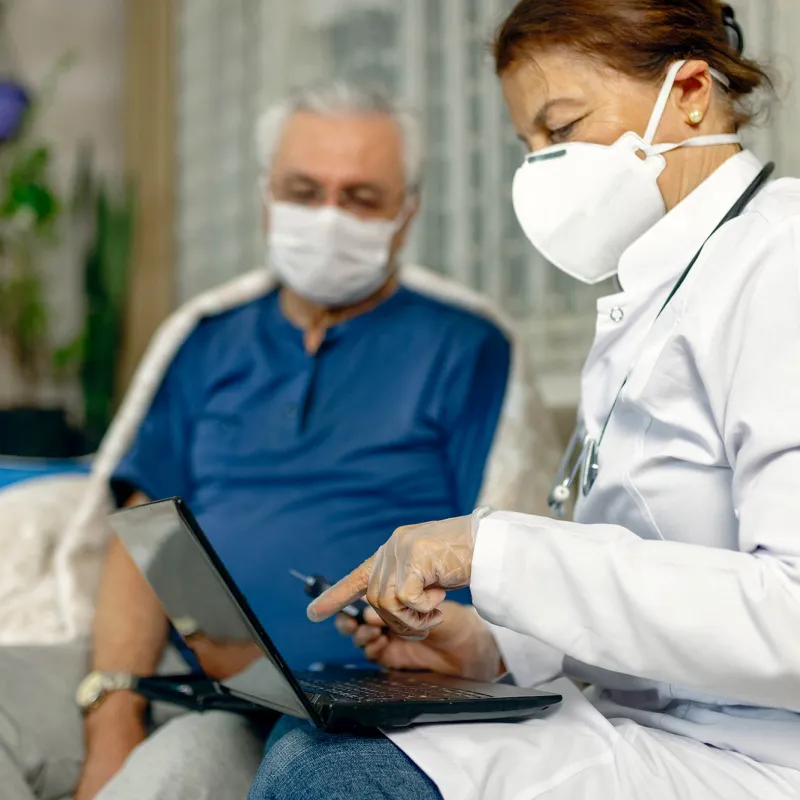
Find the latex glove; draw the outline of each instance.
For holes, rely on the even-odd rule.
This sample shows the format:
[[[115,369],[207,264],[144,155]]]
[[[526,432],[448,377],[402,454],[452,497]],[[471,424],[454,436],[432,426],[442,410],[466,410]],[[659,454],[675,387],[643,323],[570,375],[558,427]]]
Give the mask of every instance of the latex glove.
[[[323,621],[363,595],[393,632],[403,636],[424,638],[429,630],[442,622],[442,612],[439,608],[446,596],[446,591],[466,587],[470,584],[472,560],[478,524],[492,509],[480,508],[469,516],[399,528],[379,551],[309,605],[308,616],[313,621]]]

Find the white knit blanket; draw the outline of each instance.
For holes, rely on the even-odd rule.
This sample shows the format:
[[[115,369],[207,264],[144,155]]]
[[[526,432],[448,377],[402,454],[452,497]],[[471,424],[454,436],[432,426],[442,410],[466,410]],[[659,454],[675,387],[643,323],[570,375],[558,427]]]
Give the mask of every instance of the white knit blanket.
[[[122,405],[100,447],[89,478],[75,476],[30,481],[0,493],[0,643],[56,643],[87,635],[93,615],[93,602],[104,553],[110,534],[107,517],[111,504],[108,479],[130,445],[176,352],[202,319],[250,302],[275,288],[274,276],[261,268],[195,298],[173,313],[157,331],[136,373]],[[557,467],[559,448],[552,417],[542,404],[534,382],[527,345],[515,333],[514,326],[486,297],[421,267],[407,265],[401,272],[401,282],[410,288],[490,318],[504,330],[514,344],[512,370],[505,402],[485,473],[480,502],[500,508],[545,514],[548,485]]]

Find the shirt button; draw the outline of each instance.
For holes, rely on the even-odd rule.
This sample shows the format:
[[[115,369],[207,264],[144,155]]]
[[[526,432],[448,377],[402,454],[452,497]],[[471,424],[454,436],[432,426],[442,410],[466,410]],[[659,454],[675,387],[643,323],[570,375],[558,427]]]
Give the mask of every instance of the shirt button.
[[[610,313],[610,317],[613,322],[618,323],[623,321],[625,315],[623,309],[619,307],[614,307]]]
[[[284,414],[286,418],[295,418],[298,412],[298,408],[297,404],[288,404],[284,410]]]

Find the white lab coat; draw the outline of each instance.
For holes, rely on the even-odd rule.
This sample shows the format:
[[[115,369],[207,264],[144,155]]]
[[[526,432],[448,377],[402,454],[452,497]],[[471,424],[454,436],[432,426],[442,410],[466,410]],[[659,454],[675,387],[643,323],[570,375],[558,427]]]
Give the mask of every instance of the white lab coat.
[[[584,696],[561,678],[565,704],[546,718],[523,723],[425,727],[394,734],[390,737],[434,779],[446,799],[601,798],[665,800],[800,798],[800,180],[781,180],[767,185],[741,216],[716,233],[668,309],[652,324],[670,290],[710,232],[756,176],[762,166],[750,152],[732,158],[624,254],[618,271],[622,292],[599,301],[597,335],[583,374],[582,409],[590,434],[597,436],[629,368],[634,367],[601,446],[598,483],[577,509],[578,524],[503,512],[486,517],[480,525],[473,564],[472,592],[478,612],[493,625],[507,664],[520,682],[530,686],[564,672],[594,685]]]

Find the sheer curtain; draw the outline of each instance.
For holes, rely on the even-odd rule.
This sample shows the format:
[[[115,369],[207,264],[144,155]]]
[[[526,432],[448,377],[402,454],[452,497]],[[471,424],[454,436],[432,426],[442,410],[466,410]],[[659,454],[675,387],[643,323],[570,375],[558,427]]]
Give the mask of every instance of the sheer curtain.
[[[428,143],[422,213],[407,257],[486,291],[528,326],[549,397],[556,405],[573,401],[577,386],[576,376],[594,327],[594,299],[608,287],[584,288],[552,268],[534,253],[519,231],[510,203],[510,182],[523,154],[507,119],[489,55],[490,36],[514,0],[191,0],[181,1],[178,27],[178,210],[179,294],[184,298],[263,262],[252,138],[253,123],[259,111],[294,85],[333,75],[386,85],[422,114]],[[740,0],[736,4],[748,38],[748,51],[773,63],[788,78],[799,60],[792,32],[800,29],[797,0]],[[782,172],[800,174],[800,154],[794,144],[800,106],[795,88],[784,80],[780,87],[789,104],[751,138],[761,156],[778,158]]]

